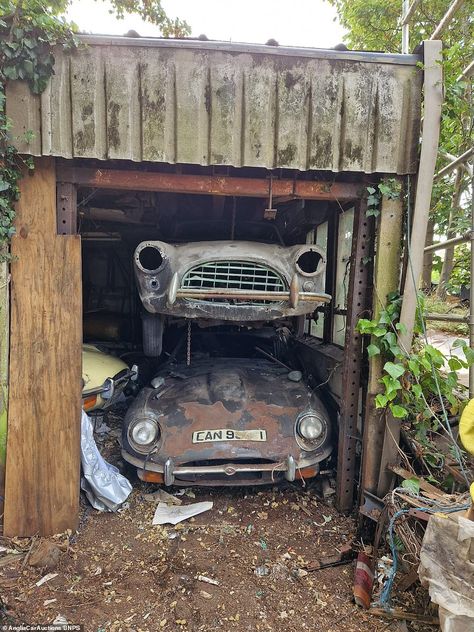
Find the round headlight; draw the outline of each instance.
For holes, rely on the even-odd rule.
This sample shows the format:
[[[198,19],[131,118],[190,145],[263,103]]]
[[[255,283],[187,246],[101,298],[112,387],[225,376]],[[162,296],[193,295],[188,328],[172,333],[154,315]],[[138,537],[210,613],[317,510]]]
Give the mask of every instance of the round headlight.
[[[323,425],[321,419],[315,416],[309,415],[301,419],[298,425],[298,431],[301,437],[310,441],[314,441],[320,437],[323,432]]]
[[[311,411],[302,414],[297,420],[295,427],[295,437],[298,444],[304,451],[314,451],[325,441],[328,429],[326,419],[318,413]]]
[[[141,419],[130,425],[128,433],[130,442],[137,451],[149,451],[150,447],[156,443],[160,436],[160,430],[157,422],[152,419]]]

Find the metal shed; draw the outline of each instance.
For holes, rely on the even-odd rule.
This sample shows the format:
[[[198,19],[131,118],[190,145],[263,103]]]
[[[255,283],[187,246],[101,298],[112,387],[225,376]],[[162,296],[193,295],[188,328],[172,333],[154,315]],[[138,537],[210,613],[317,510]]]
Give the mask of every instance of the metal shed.
[[[358,423],[367,380],[362,377],[362,339],[353,329],[359,317],[373,307],[371,266],[366,263],[375,246],[373,219],[366,216],[367,174],[390,175],[402,182],[404,176],[417,173],[423,74],[419,61],[434,67],[438,43],[432,42],[417,56],[194,41],[81,36],[81,47],[69,55],[57,49],[55,73],[42,96],[33,96],[26,85],[16,82],[7,88],[7,113],[14,122],[13,130],[20,152],[37,157],[35,171],[23,177],[17,215],[17,235],[13,240],[9,421],[6,481],[5,534],[49,534],[77,526],[79,485],[79,422],[81,406],[81,247],[77,227],[77,188],[84,187],[106,190],[165,192],[267,198],[270,191],[284,202],[312,200],[327,202],[334,211],[328,220],[328,258],[337,248],[337,226],[332,219],[340,209],[354,208],[348,301],[345,310],[330,309],[322,340],[300,338],[301,352],[337,393],[340,403],[338,502],[342,510],[351,510],[353,499],[357,444],[368,431]],[[379,277],[379,291],[387,293],[398,283],[402,217],[402,200],[383,199],[377,234],[377,249],[384,248],[394,267]],[[346,318],[345,348],[332,345],[331,323],[338,317]],[[334,292],[338,281],[334,270],[328,274],[327,285]],[[373,393],[369,390],[366,409],[373,415]],[[32,141],[22,139],[25,131],[33,131]],[[341,373],[334,376],[335,364],[342,364]]]
[[[28,129],[35,134],[30,144],[19,142],[19,149],[32,155],[160,163],[296,169],[302,171],[314,170],[406,174],[416,172],[422,73],[417,64],[422,58],[416,55],[399,55],[200,42],[83,36],[80,41],[85,45],[72,55],[56,50],[55,74],[41,97],[31,95],[26,85],[16,82],[10,85],[7,95],[7,112],[15,122],[13,133],[19,137]]]

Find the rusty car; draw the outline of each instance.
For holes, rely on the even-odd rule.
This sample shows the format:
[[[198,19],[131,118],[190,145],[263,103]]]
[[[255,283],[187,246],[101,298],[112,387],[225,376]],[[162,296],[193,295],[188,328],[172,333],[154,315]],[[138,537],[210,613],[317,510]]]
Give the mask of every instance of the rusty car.
[[[141,480],[169,485],[257,485],[311,478],[319,474],[321,462],[328,458],[332,451],[334,430],[332,418],[324,402],[305,381],[299,372],[290,371],[280,364],[265,358],[217,358],[202,356],[192,360],[191,364],[179,362],[163,367],[152,381],[152,386],[143,389],[127,411],[122,430],[122,457],[136,469]]]
[[[331,297],[325,293],[325,252],[316,245],[305,244],[286,246],[280,244],[245,241],[207,241],[170,244],[162,241],[142,241],[134,252],[134,265],[140,299],[145,309],[143,321],[143,342],[146,355],[157,356],[161,354],[164,316],[177,316],[190,319],[207,319],[216,322],[228,322],[253,324],[300,316],[311,313],[320,305],[329,302]]]

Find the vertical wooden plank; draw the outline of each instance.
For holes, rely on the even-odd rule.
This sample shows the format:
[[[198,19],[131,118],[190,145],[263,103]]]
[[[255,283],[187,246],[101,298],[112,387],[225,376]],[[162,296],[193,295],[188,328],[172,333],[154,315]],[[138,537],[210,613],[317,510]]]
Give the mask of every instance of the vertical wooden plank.
[[[372,318],[377,319],[386,305],[388,293],[398,290],[400,282],[401,254],[403,219],[403,205],[402,196],[396,199],[391,199],[385,196],[382,198],[381,213],[378,221],[374,276],[374,294],[373,299]],[[377,494],[377,488],[385,427],[385,410],[376,409],[375,402],[375,397],[382,389],[380,382],[383,364],[381,356],[377,355],[369,358],[369,376],[365,412],[362,458],[362,494],[367,491],[373,494]]]
[[[8,370],[9,348],[9,269],[7,261],[1,261],[0,264],[0,515],[3,514],[5,479],[6,449],[7,422],[8,408]],[[8,250],[8,246],[4,243],[0,248],[0,257],[6,257]]]
[[[80,236],[56,236],[56,180],[53,159],[39,159],[33,175],[25,175],[21,182],[21,197],[18,206],[17,236],[12,240],[11,291],[11,319],[9,421],[7,448],[4,534],[8,536],[48,535],[77,527],[78,517],[80,462],[81,362],[82,326]]]

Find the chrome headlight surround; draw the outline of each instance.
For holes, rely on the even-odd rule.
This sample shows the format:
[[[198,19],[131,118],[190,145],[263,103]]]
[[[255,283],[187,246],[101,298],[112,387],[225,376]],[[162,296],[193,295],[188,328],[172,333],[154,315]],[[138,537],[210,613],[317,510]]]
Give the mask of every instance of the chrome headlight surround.
[[[294,426],[295,434],[295,439],[299,447],[303,450],[309,452],[317,450],[326,440],[328,433],[328,421],[320,412],[313,410],[303,411],[297,418]]]
[[[159,442],[161,438],[161,428],[157,421],[152,417],[139,417],[131,422],[127,429],[127,440],[134,451],[143,454],[148,454]]]

